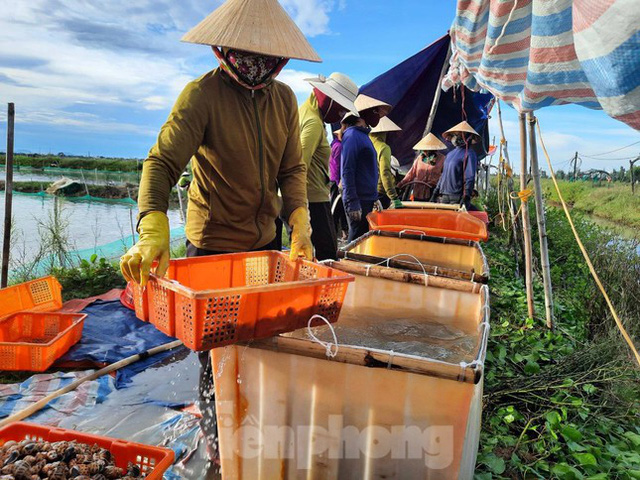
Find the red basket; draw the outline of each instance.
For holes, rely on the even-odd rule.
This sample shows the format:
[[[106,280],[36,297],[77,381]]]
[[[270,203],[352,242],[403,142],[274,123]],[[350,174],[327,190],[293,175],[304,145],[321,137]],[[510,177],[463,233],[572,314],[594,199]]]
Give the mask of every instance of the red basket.
[[[32,312],[21,312],[12,315],[0,321],[0,370],[45,371],[59,358],[81,339],[84,320],[87,315],[83,314]]]
[[[62,308],[61,286],[55,277],[49,276],[35,280],[19,284],[0,290],[0,319],[17,312],[28,310],[45,311],[53,311]]]
[[[191,349],[201,351],[256,338],[264,338],[305,327],[314,314],[322,315],[330,322],[337,321],[349,282],[354,280],[353,276],[326,266],[301,260],[290,262],[288,255],[275,251],[229,254],[172,260],[166,278],[151,276],[147,289],[150,322],[162,331],[181,340]]]
[[[129,462],[137,465],[147,480],[161,480],[165,471],[171,466],[174,460],[174,452],[169,449],[145,445],[112,438],[82,433],[76,431],[44,426],[23,422],[16,422],[0,428],[0,446],[9,441],[20,441],[27,439],[52,442],[63,441],[74,441],[91,445],[95,444],[110,451],[116,466],[126,469]]]

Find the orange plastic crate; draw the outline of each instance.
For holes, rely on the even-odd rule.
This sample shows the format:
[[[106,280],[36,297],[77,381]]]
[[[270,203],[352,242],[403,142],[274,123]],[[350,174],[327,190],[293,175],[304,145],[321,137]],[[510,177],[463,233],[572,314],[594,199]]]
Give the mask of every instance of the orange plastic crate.
[[[146,290],[141,287],[137,284],[133,282],[129,282],[127,285],[127,289],[131,289],[133,301],[134,310],[137,318],[148,323],[149,319],[148,300],[148,296]]]
[[[44,426],[25,422],[16,422],[0,428],[0,446],[9,441],[20,441],[27,439],[52,442],[65,441],[74,441],[91,445],[95,444],[110,451],[116,466],[126,469],[130,461],[138,466],[147,480],[161,480],[165,471],[171,466],[174,460],[174,452],[169,449],[145,445],[112,438],[82,433],[76,431]]]
[[[450,238],[455,238],[478,241],[485,241],[489,238],[486,223],[465,212],[445,210],[390,209],[381,212],[375,211],[366,216],[372,230],[376,230],[411,233],[423,233],[427,235]]]
[[[16,285],[0,290],[0,318],[22,311],[30,310],[41,311],[53,311],[62,308],[61,286],[55,277],[49,276]]]
[[[288,255],[275,251],[229,254],[172,260],[166,278],[151,276],[148,287],[150,321],[164,332],[171,332],[193,350],[201,351],[256,338],[264,338],[305,327],[314,314],[322,315],[330,322],[337,321],[349,282],[354,280],[353,276],[326,266],[301,260],[290,262]]]
[[[0,370],[21,370],[42,372],[48,369],[56,360],[67,352],[81,338],[84,321],[87,315],[83,314],[32,312],[21,312],[12,315],[0,321]]]

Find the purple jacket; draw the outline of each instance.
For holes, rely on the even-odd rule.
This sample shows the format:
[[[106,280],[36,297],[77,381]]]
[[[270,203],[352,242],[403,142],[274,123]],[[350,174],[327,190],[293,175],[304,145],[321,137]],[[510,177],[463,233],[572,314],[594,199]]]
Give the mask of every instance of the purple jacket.
[[[330,181],[337,183],[340,183],[340,169],[342,146],[342,142],[338,138],[334,138],[331,144],[331,152],[329,164],[329,173]]]

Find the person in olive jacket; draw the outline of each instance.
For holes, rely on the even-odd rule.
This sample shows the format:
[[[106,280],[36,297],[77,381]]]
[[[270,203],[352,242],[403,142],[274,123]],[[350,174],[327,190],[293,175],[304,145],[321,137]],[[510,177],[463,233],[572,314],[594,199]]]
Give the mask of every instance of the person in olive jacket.
[[[284,213],[292,228],[291,258],[313,258],[307,196],[307,172],[302,153],[297,100],[291,88],[274,79],[291,58],[320,62],[320,58],[277,0],[228,0],[187,34],[183,41],[211,46],[220,66],[189,83],[180,95],[144,164],[138,198],[140,239],[121,259],[121,269],[127,280],[145,285],[153,262],[157,261],[156,275],[164,276],[169,264],[169,222],[166,214],[171,189],[190,160],[194,177],[190,183],[186,226],[187,256],[195,256],[272,249],[276,248],[275,218],[280,214],[279,189],[282,195]],[[207,445],[214,448],[216,432],[211,367],[208,352],[201,353],[200,402]]]

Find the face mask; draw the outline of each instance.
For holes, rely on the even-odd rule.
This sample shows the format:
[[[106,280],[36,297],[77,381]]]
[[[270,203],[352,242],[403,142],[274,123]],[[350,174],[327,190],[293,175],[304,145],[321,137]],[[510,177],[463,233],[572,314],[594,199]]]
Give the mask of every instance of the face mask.
[[[423,161],[432,165],[434,165],[436,162],[436,158],[435,154],[428,152],[423,152]]]
[[[315,87],[313,91],[317,100],[319,108],[325,123],[335,123],[340,121],[347,112],[347,110],[332,99],[317,89]]]
[[[456,147],[461,147],[465,146],[466,143],[463,137],[463,136],[455,134],[451,136],[451,143]]]
[[[213,47],[214,52],[219,61],[222,68],[235,80],[244,87],[253,90],[261,89],[268,85],[277,76],[287,63],[288,59],[263,55],[254,53],[230,49],[223,52],[220,49]]]

